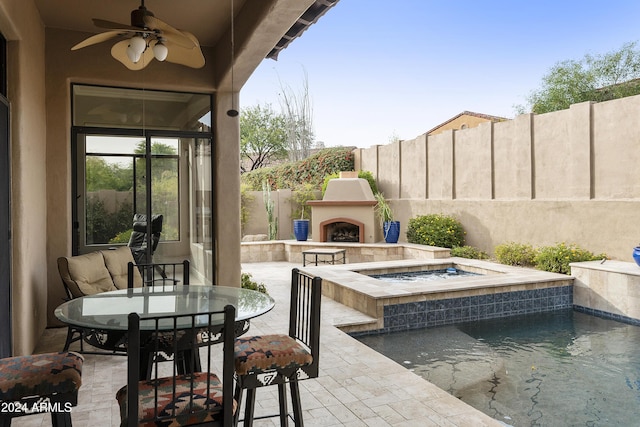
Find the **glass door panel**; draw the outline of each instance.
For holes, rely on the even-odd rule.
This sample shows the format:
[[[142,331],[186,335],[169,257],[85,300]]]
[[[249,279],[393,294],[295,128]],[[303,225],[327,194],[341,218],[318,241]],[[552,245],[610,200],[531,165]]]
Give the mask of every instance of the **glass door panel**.
[[[180,191],[179,160],[180,140],[176,138],[169,139],[151,138],[151,177],[150,186],[152,195],[151,199],[152,215],[163,214],[163,227],[161,241],[180,241]],[[149,184],[146,178],[146,157],[136,157],[136,181],[135,191],[137,203],[136,208],[138,213],[146,213],[146,190]],[[142,155],[147,147],[142,147]]]
[[[85,214],[80,216],[84,232],[83,246],[104,245],[123,243],[127,244],[132,226],[132,219],[136,206],[136,202],[133,190],[134,176],[134,153],[136,148],[141,142],[140,138],[132,137],[100,136],[87,135],[84,162],[84,199],[83,209]]]

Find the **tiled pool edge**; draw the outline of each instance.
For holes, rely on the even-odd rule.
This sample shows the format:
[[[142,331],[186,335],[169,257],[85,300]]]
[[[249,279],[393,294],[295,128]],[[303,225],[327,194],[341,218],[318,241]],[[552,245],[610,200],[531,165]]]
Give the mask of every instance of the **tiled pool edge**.
[[[640,326],[640,319],[637,319],[622,315],[599,310],[578,305],[573,305],[573,309],[579,312],[602,318],[607,319],[614,320],[619,322],[636,326]]]
[[[573,308],[573,285],[490,294],[436,300],[418,301],[384,306],[384,327],[380,329],[349,332],[353,336],[358,336],[374,334],[381,334],[400,331],[448,325],[464,322],[514,316],[569,308]]]

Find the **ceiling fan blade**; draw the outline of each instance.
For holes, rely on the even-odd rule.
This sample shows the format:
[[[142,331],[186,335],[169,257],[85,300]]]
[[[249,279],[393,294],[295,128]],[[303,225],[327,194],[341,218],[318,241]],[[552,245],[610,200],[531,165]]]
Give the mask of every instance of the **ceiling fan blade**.
[[[192,34],[178,30],[161,20],[152,16],[145,16],[144,19],[145,25],[150,29],[159,31],[161,36],[167,40],[170,40],[174,43],[184,48],[191,48],[199,45],[198,41]]]
[[[72,47],[71,50],[77,50],[89,46],[103,42],[122,35],[122,31],[117,31],[113,30],[115,31],[110,31],[97,34],[88,38]]]
[[[140,31],[144,31],[144,29],[125,24],[123,24],[111,21],[94,18],[92,20],[95,26],[102,28],[114,30],[119,30]]]
[[[173,43],[171,39],[167,40],[165,43],[168,49],[167,57],[165,61],[173,63],[179,64],[193,68],[202,68],[205,64],[205,59],[195,36],[187,32],[183,33],[195,41],[196,46],[189,48],[185,48],[179,45]]]
[[[129,45],[129,40],[122,40],[113,45],[111,52],[113,57],[124,65],[129,69],[135,71],[140,70],[146,67],[154,58],[152,49],[147,48],[142,54],[140,59],[137,63],[133,63],[129,58],[127,54],[127,49]]]

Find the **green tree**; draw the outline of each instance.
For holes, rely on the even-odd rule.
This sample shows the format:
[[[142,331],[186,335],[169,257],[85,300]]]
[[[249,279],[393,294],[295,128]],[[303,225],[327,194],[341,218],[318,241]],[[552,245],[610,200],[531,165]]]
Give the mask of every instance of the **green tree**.
[[[124,167],[116,163],[108,163],[103,157],[97,156],[86,156],[86,187],[88,192],[110,189],[118,191],[130,191],[132,187],[132,166]]]
[[[286,140],[286,123],[285,118],[282,114],[278,114],[274,112],[270,104],[249,107],[243,110],[240,116],[240,138],[241,158],[248,160],[249,166],[241,166],[242,172],[250,171],[266,166],[269,161],[281,159],[287,157]]]
[[[542,79],[542,83],[540,88],[531,92],[527,99],[526,105],[520,105],[515,107],[517,113],[532,112],[538,114],[566,109],[572,104],[588,101],[594,101],[598,102],[640,94],[640,59],[640,51],[636,49],[637,42],[623,44],[622,49],[599,55],[586,55],[580,60],[570,60],[562,61],[554,65]]]

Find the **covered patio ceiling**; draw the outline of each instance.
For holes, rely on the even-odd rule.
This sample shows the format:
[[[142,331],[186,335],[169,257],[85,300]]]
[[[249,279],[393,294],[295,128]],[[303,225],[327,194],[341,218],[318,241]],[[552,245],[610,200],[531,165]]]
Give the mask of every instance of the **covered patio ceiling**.
[[[236,52],[235,65],[236,81],[243,85],[262,59],[268,58],[276,59],[278,54],[339,1],[337,0],[317,0],[313,1],[287,0],[143,0],[146,8],[154,13],[155,17],[164,21],[175,28],[187,31],[195,35],[202,46],[212,48],[217,52],[216,57],[221,56],[230,49],[226,46],[230,43],[231,6],[233,2]],[[79,32],[77,43],[85,36],[106,31],[93,25],[92,18],[96,18],[129,25],[131,11],[139,7],[142,0],[34,0],[45,27]],[[226,73],[222,72],[223,79]],[[279,29],[277,33],[273,29]]]

